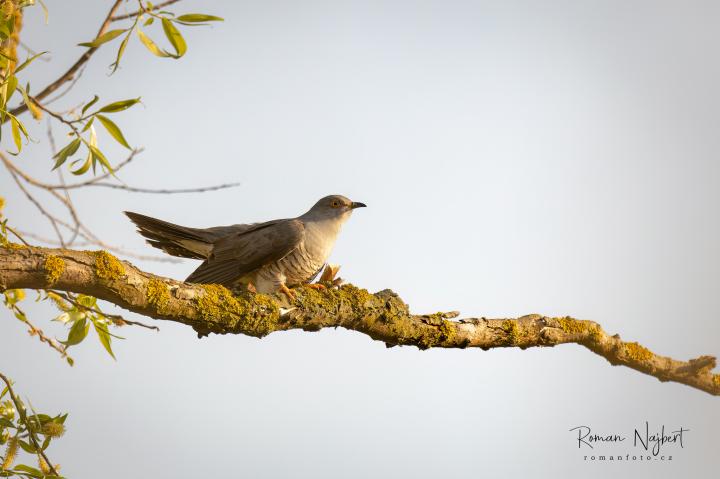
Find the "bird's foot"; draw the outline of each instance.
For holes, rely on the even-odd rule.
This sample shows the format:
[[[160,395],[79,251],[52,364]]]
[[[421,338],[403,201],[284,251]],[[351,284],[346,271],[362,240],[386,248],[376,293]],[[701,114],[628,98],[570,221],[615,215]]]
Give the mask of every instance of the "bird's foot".
[[[311,284],[306,284],[305,287],[310,289],[319,290],[325,290],[328,288],[323,284],[317,283],[313,283]]]
[[[257,293],[257,289],[256,288],[252,283],[248,283],[246,286],[247,291],[251,292],[251,293],[255,294]]]
[[[294,291],[289,288],[284,284],[281,284],[280,288],[280,292],[284,294],[292,303],[296,300],[296,295]]]

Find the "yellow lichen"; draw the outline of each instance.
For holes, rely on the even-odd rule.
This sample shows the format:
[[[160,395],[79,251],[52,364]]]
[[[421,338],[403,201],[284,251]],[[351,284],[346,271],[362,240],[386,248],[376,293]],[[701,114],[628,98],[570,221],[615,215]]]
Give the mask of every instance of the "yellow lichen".
[[[95,273],[100,278],[109,280],[116,279],[125,274],[125,270],[123,264],[115,257],[105,251],[97,251],[95,254]]]
[[[720,387],[720,374],[715,374],[712,376],[712,380],[713,384],[717,387]]]
[[[557,322],[560,328],[564,331],[568,333],[583,333],[588,330],[588,326],[586,322],[582,321],[566,316],[567,317],[554,318]]]
[[[426,317],[421,323],[411,317],[404,314],[399,314],[389,319],[390,325],[390,331],[393,336],[397,338],[397,344],[408,344],[415,345],[420,349],[428,349],[433,347],[448,346],[452,344],[455,339],[457,333],[455,323],[444,319],[435,322],[431,317]]]
[[[20,250],[28,247],[26,245],[10,242],[9,242],[4,245],[3,246],[8,249],[16,250]]]
[[[45,275],[47,281],[50,286],[59,280],[65,270],[65,264],[64,260],[57,256],[53,255],[47,255],[44,265]]]
[[[5,204],[5,198],[0,196],[0,214],[4,208]]]
[[[599,343],[602,339],[603,337],[601,329],[597,324],[593,324],[589,329],[590,337],[591,341],[595,343]]]
[[[443,319],[441,323],[439,328],[441,336],[445,342],[450,343],[455,339],[456,333],[457,323]]]
[[[164,282],[157,279],[153,278],[149,280],[147,287],[146,294],[147,301],[151,304],[155,306],[158,312],[163,313],[171,298],[168,288]]]
[[[519,337],[520,336],[519,327],[516,321],[508,319],[502,321],[502,329],[506,332],[507,336],[507,340],[508,344],[512,345],[516,345]]]
[[[366,290],[348,284],[336,289],[317,290],[312,288],[303,287],[300,294],[298,296],[298,300],[305,310],[315,310],[320,309],[324,312],[329,313],[333,313],[337,311],[340,306],[348,307],[355,311],[359,311],[368,306],[368,302],[373,300],[373,296]]]
[[[220,285],[209,284],[202,285],[203,293],[195,299],[202,319],[209,323],[208,327],[211,331],[222,332],[230,330],[239,330],[246,334],[257,336],[263,336],[273,331],[280,315],[277,303],[269,295],[246,293],[236,297],[226,288]]]
[[[624,342],[623,344],[626,355],[631,359],[639,361],[645,361],[650,359],[653,357],[653,353],[648,349],[636,342]]]

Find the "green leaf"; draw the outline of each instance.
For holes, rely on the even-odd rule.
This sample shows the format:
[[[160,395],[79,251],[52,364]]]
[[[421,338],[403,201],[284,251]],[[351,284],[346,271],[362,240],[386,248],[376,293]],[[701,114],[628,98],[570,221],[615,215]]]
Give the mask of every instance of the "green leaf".
[[[103,153],[94,145],[90,144],[88,146],[92,155],[93,159],[99,161],[109,172],[113,172],[113,169],[109,162]]]
[[[41,478],[45,476],[41,471],[32,467],[25,465],[21,465],[14,466],[13,471],[22,472],[36,478]],[[19,441],[20,445],[25,449],[23,445],[23,441]],[[29,451],[25,451],[32,454],[36,451]]]
[[[154,22],[154,17],[151,16],[147,18],[143,24],[143,26],[149,26],[153,24]]]
[[[126,29],[114,29],[116,30],[111,30],[101,35],[94,40],[90,42],[79,43],[79,46],[83,46],[91,48],[96,48],[103,44],[112,40],[123,34],[123,33],[127,31]]]
[[[92,155],[90,154],[89,153],[83,165],[76,169],[71,171],[72,174],[79,176],[87,172],[89,169],[92,163]],[[78,163],[82,161],[83,160],[77,160],[72,163],[72,167]]]
[[[172,56],[160,48],[155,44],[153,40],[148,37],[141,29],[137,29],[137,34],[140,40],[143,44],[150,52],[159,57],[167,57]]]
[[[19,120],[15,116],[8,112],[5,113],[11,118],[12,121],[14,119],[17,123],[20,130],[27,140],[29,136],[29,134],[23,123]]]
[[[94,117],[97,118],[115,140],[126,148],[131,149],[122,132],[118,126],[108,118],[102,115],[98,114]]]
[[[94,95],[94,98],[83,107],[81,111],[81,114],[84,115],[86,111],[96,103],[99,99],[98,95]]]
[[[87,308],[92,308],[96,306],[97,300],[94,296],[82,295],[78,295],[77,300],[78,303]]]
[[[180,58],[186,53],[187,49],[187,45],[184,39],[180,33],[170,20],[166,18],[162,18],[162,25],[166,36],[176,52],[175,58]]]
[[[96,322],[94,322],[93,325],[101,343],[113,359],[116,359],[112,350],[111,345],[111,338],[109,332],[105,328],[101,326]]]
[[[13,140],[17,149],[17,153],[14,154],[20,153],[22,149],[22,142],[20,134],[20,129],[19,120],[11,116],[11,128]]]
[[[98,113],[113,113],[125,110],[131,107],[139,102],[140,98],[133,99],[123,100],[111,103],[105,106],[98,110]]]
[[[38,53],[28,58],[21,64],[16,68],[14,73],[16,74],[23,70],[25,68],[32,62],[37,58],[44,54],[48,53],[47,51],[43,51],[43,52]]]
[[[62,342],[65,346],[71,346],[76,345],[83,341],[87,335],[89,330],[89,325],[86,319],[84,318],[75,322],[70,330],[67,340]]]
[[[23,97],[24,102],[28,108],[32,115],[34,119],[40,120],[42,116],[42,112],[37,105],[29,96],[26,88],[19,87]]]
[[[34,417],[37,420],[42,424],[44,424],[51,421],[53,418],[46,414],[45,414],[39,413],[41,414],[35,414]]]
[[[131,30],[125,37],[121,43],[118,49],[116,57],[116,61],[111,65],[113,67],[111,74],[115,72],[119,67],[120,61],[123,55],[129,40],[131,34]]]
[[[93,117],[95,116],[91,117],[89,121],[87,121],[85,125],[82,129],[81,132],[85,132],[90,129],[93,125],[95,117]]]
[[[18,80],[16,76],[13,75],[8,78],[7,88],[6,101],[6,102],[9,101],[16,90],[18,84]]]
[[[191,23],[199,23],[215,21],[224,21],[224,19],[220,17],[210,15],[202,14],[185,14],[177,17],[174,19],[180,22]]]
[[[56,160],[53,170],[59,167],[66,161],[68,157],[76,153],[81,143],[80,138],[76,138],[67,145],[57,153],[54,157]]]
[[[26,452],[32,454],[36,453],[36,448],[32,445],[25,441],[21,440],[18,441],[18,442],[22,449]],[[28,467],[26,466],[22,466],[20,465],[15,468],[16,469],[20,467]],[[31,469],[33,468],[29,468],[27,469]],[[40,478],[42,475],[41,473]]]

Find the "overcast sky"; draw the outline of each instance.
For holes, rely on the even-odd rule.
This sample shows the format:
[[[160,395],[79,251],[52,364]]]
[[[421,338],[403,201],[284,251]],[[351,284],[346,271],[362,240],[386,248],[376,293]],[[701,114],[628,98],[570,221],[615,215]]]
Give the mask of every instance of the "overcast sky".
[[[143,105],[115,116],[130,142],[146,150],[120,177],[133,186],[173,188],[239,181],[240,188],[199,195],[160,196],[91,189],[75,193],[81,216],[103,239],[141,254],[153,254],[121,212],[128,209],[190,226],[213,226],[299,215],[325,194],[340,193],[370,206],[356,212],[343,231],[332,256],[346,280],[373,291],[392,287],[417,313],[459,309],[465,316],[513,317],[525,314],[569,315],[599,321],[606,330],[680,360],[720,352],[720,161],[720,3],[713,1],[507,1],[186,1],[171,7],[177,13],[201,11],[226,17],[212,28],[184,29],[190,49],[181,61],[155,58],[133,39],[118,73],[108,76],[117,41],[96,54],[73,92],[55,105],[60,110],[100,94],[103,102],[142,96]],[[618,367],[574,344],[551,349],[426,351],[387,347],[363,335],[342,330],[276,333],[264,339],[215,335],[199,340],[188,326],[159,322],[161,332],[124,328],[113,362],[93,339],[73,349],[76,367],[70,368],[5,311],[0,313],[0,367],[39,410],[69,412],[68,433],[49,450],[68,477],[430,478],[435,477],[704,477],[717,468],[718,398]],[[35,7],[27,16],[22,39],[35,50],[51,50],[52,62],[35,62],[28,71],[34,92],[59,75],[83,50],[74,44],[92,39],[111,1],[48,0],[49,26]],[[633,454],[632,433],[647,422],[654,428],[687,429],[683,448],[666,445],[672,461],[601,463],[586,462],[569,429],[584,424],[599,432],[631,436],[624,443],[594,450],[606,454]],[[0,179],[11,224],[50,236],[52,231],[2,172]],[[28,170],[51,179],[44,122],[31,128],[37,140],[18,161]],[[181,280],[198,264],[188,259],[180,264],[134,261],[144,269]],[[50,309],[36,308],[32,319],[53,335],[65,335]],[[108,144],[112,162],[121,161],[123,152]],[[158,25],[147,32],[162,42]]]

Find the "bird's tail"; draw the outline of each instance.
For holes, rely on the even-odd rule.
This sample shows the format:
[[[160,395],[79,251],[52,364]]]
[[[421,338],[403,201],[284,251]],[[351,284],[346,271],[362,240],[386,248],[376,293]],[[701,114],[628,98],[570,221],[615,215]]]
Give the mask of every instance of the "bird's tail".
[[[147,243],[154,247],[158,248],[173,256],[197,259],[206,259],[212,250],[213,242],[217,239],[217,235],[202,229],[185,227],[140,214],[128,211],[124,212],[137,227],[139,233],[147,239]]]

